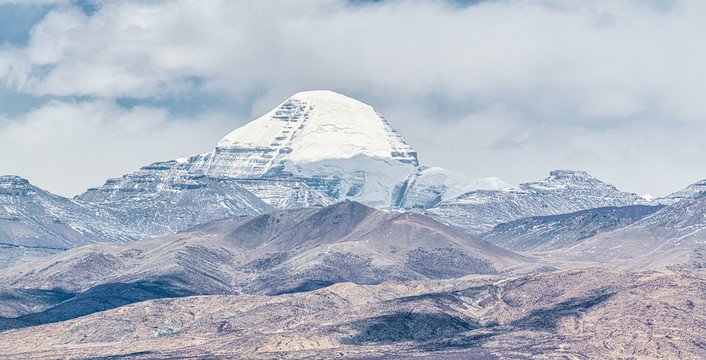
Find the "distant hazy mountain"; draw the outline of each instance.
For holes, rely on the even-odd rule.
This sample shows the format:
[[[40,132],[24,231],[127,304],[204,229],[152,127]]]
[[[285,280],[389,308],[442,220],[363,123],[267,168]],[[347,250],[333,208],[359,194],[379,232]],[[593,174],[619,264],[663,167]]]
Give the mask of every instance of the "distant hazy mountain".
[[[437,206],[423,212],[428,215],[462,230],[478,234],[488,231],[498,224],[526,217],[564,214],[582,210],[603,207],[627,206],[646,202],[636,194],[619,191],[612,185],[603,182],[582,171],[556,170],[551,172],[549,177],[541,181],[522,184],[497,190],[477,190],[442,202]]]
[[[139,238],[139,233],[123,226],[118,218],[109,212],[96,206],[79,202],[49,193],[32,185],[25,179],[15,176],[0,176],[0,268],[10,266],[57,253],[66,249],[102,241],[114,241],[119,242],[132,241]]]
[[[583,240],[596,235],[625,227],[663,208],[665,205],[632,205],[623,207],[608,207],[585,210],[567,214],[554,215],[525,218],[497,225],[490,231],[480,236],[485,240],[506,249],[517,251],[549,250],[573,246]]]

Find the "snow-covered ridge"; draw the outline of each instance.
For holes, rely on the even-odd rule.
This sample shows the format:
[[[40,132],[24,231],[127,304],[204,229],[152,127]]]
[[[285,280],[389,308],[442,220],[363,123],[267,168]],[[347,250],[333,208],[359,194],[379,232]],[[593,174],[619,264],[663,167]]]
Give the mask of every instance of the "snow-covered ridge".
[[[703,193],[706,193],[706,179],[703,179],[683,189],[670,194],[664,197],[654,199],[654,202],[661,204],[667,205],[671,205],[676,203],[682,200],[696,197]]]
[[[0,194],[11,195],[25,195],[30,192],[35,192],[35,187],[30,184],[28,180],[15,175],[4,175],[0,177]]]
[[[469,192],[451,200],[445,201],[428,211],[428,215],[470,232],[480,233],[490,230],[497,224],[531,216],[554,215],[601,207],[618,207],[645,203],[646,201],[634,193],[622,192],[610,184],[605,183],[583,171],[565,170],[551,171],[550,176],[540,181],[525,183],[497,190],[480,190]]]
[[[388,158],[417,165],[416,153],[388,123],[385,119],[370,106],[359,101],[331,91],[315,91],[299,92],[265,115],[230,133],[220,140],[217,146],[221,148],[254,147],[276,148],[281,150],[279,159],[297,162],[313,162],[329,159],[346,159],[361,155],[380,158]]]

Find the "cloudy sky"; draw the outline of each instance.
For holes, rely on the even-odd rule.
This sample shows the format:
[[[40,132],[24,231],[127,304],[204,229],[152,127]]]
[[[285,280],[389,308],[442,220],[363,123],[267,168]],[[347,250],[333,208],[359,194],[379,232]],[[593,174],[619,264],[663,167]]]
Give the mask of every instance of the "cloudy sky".
[[[69,197],[149,163],[209,151],[224,134],[259,116],[300,90],[332,89],[375,106],[417,151],[423,164],[443,167],[475,177],[497,176],[511,183],[539,180],[556,168],[582,169],[626,191],[663,195],[706,177],[706,0],[310,0],[304,1],[234,0],[82,0],[0,0],[0,174],[17,174],[46,189]]]

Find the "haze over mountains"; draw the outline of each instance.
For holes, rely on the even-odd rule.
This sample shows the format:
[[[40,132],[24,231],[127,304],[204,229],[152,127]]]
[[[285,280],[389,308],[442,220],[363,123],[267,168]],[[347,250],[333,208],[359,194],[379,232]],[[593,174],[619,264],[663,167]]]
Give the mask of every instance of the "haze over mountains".
[[[135,358],[221,355],[235,357],[321,356],[384,357],[406,351],[434,358],[474,356],[523,358],[549,353],[553,356],[628,356],[700,358],[704,354],[699,332],[670,329],[668,318],[685,327],[698,327],[702,319],[688,317],[688,312],[702,311],[706,260],[706,179],[658,200],[619,190],[580,170],[554,170],[547,179],[511,186],[496,178],[474,179],[439,168],[420,166],[415,152],[374,108],[329,90],[297,93],[272,111],[223,137],[211,152],[154,163],[69,199],[45,191],[16,176],[0,176],[0,268],[0,300],[0,335],[8,354],[29,358],[105,356],[96,344],[103,341],[113,354]],[[601,343],[588,339],[621,331],[621,324],[611,321],[637,305],[651,324],[643,327],[638,318],[629,318],[630,326],[649,336],[639,338],[620,337]],[[22,340],[25,326],[53,336],[70,332],[35,349]],[[591,267],[618,269],[651,269],[659,272],[599,270]],[[679,299],[675,285],[687,289]]]

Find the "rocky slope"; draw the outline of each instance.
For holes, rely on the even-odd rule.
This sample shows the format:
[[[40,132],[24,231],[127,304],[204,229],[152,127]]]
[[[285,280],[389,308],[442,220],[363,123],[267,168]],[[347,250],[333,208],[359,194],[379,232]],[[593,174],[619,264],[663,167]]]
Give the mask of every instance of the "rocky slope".
[[[498,224],[526,217],[564,214],[592,208],[626,206],[643,203],[643,199],[636,194],[618,191],[614,186],[605,183],[582,171],[556,170],[551,172],[549,177],[541,181],[522,184],[497,190],[477,190],[442,202],[437,206],[423,212],[427,215],[468,232],[478,234],[488,231]]]
[[[99,207],[58,196],[31,185],[27,180],[16,176],[0,176],[0,268],[9,266],[44,257],[70,248],[102,241],[132,241],[139,238],[139,233],[123,226],[119,218]]]
[[[549,255],[553,258],[597,264],[612,267],[643,268],[656,268],[664,266],[692,267],[697,268],[706,267],[706,192],[699,195],[682,200],[638,221],[627,227],[598,235],[584,240],[572,247],[548,252],[540,255],[544,256]]]
[[[664,197],[659,198],[655,199],[655,202],[667,205],[671,205],[685,199],[692,198],[706,191],[706,179],[705,179],[690,185],[683,189],[670,194]]]
[[[476,276],[453,280],[392,281],[377,285],[338,284],[312,292],[272,296],[202,296],[146,301],[71,320],[0,333],[0,358],[46,359],[55,358],[214,358],[225,359],[248,358],[299,358],[320,359],[343,358],[388,359],[594,359],[598,358],[681,359],[698,359],[706,357],[703,341],[706,336],[706,284],[701,273],[680,274],[645,271],[619,271],[586,269],[544,273],[506,279],[492,276]]]
[[[529,251],[558,249],[573,246],[585,239],[604,233],[623,228],[663,208],[663,205],[633,205],[622,207],[609,207],[592,209],[566,214],[544,216],[525,218],[497,225],[490,231],[483,234],[481,238],[503,248],[515,251]]]
[[[490,274],[528,272],[543,266],[531,260],[450,228],[419,214],[387,212],[376,210],[355,202],[345,202],[326,207],[315,207],[279,211],[247,218],[236,218],[212,222],[183,233],[125,244],[105,243],[86,246],[66,251],[48,258],[0,271],[0,284],[10,293],[16,289],[43,291],[46,297],[60,300],[25,312],[22,319],[6,320],[5,328],[52,321],[63,313],[74,314],[105,310],[110,303],[118,305],[158,297],[169,297],[187,294],[275,294],[306,291],[341,282],[352,281],[361,284],[375,284],[390,280],[407,280],[453,278],[469,274]]]
[[[174,233],[213,220],[239,216],[249,216],[273,210],[271,206],[231,179],[208,177],[201,174],[191,174],[185,165],[176,161],[152,164],[119,179],[110,179],[101,188],[91,189],[74,200],[98,207],[119,219],[124,227],[140,234],[140,238],[145,238]]]

